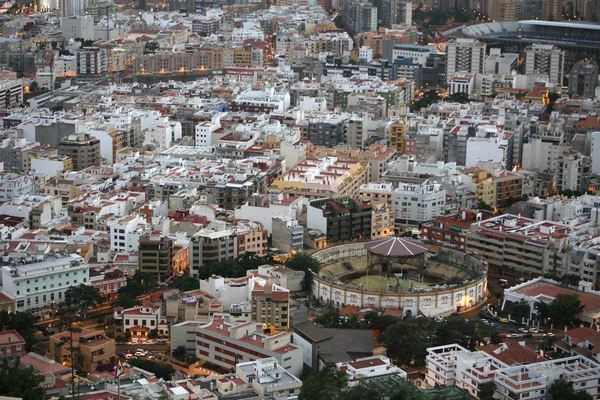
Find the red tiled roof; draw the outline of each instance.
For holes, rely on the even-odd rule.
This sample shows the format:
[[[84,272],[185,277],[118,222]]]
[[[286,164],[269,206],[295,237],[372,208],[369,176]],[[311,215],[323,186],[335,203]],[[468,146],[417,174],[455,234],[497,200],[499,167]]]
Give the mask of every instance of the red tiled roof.
[[[379,358],[375,357],[376,358],[372,358],[365,360],[358,361],[347,363],[355,369],[361,369],[375,366],[379,366],[386,365],[384,361]]]
[[[573,329],[569,330],[565,335],[571,338],[572,341],[576,343],[580,343],[588,339],[588,338],[600,335],[595,329],[583,327]]]

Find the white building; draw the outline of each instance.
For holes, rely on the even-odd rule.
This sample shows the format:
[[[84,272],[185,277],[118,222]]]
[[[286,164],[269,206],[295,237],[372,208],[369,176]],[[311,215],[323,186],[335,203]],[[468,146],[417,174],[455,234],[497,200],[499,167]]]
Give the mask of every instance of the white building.
[[[168,335],[168,326],[163,318],[161,311],[161,307],[147,306],[142,306],[119,310],[114,310],[115,329],[117,334],[122,334],[130,332],[132,340],[145,341],[148,337],[149,330],[157,330],[160,335]]]
[[[87,16],[78,15],[76,16],[68,17],[62,19],[62,38],[68,41],[73,38],[81,38],[85,40],[94,40],[94,18],[91,16]]]
[[[263,398],[275,398],[279,400],[290,399],[296,399],[303,383],[296,376],[279,364],[276,358],[271,357],[245,363],[238,363],[236,366],[236,374],[251,386],[257,394]]]
[[[76,254],[62,257],[45,257],[41,255],[30,255],[26,253],[18,253],[14,259],[15,265],[2,267],[2,292],[15,299],[17,311],[23,311],[34,308],[46,307],[64,301],[64,293],[70,287],[85,284],[90,285],[89,266],[82,257]]]
[[[562,85],[564,73],[564,67],[565,57],[564,50],[561,49],[552,45],[540,44],[534,44],[525,48],[525,71],[526,75],[539,74],[548,74],[550,83]]]
[[[485,62],[486,44],[470,38],[456,38],[447,43],[447,57],[446,76],[449,81],[457,72],[479,73],[483,73]]]
[[[463,93],[469,95],[473,94],[475,86],[475,74],[467,73],[458,73],[451,76],[448,83],[449,87],[449,94],[451,95],[459,93]]]
[[[271,336],[263,333],[263,324],[254,322],[237,322],[226,316],[215,315],[210,323],[197,327],[197,348],[196,355],[198,359],[206,360],[223,368],[230,369],[234,368],[237,363],[242,362],[254,361],[261,358],[274,357],[282,367],[294,375],[299,375],[303,367],[302,352],[301,348],[291,342],[292,335],[287,332],[281,332]]]
[[[71,77],[75,77],[77,74],[77,61],[76,56],[70,56],[64,55],[54,59],[54,64],[53,71],[55,76],[58,77],[66,76]]]
[[[490,54],[485,61],[485,67],[484,72],[494,74],[509,74],[513,71],[517,69],[518,64],[519,60],[519,54],[507,53],[502,54],[500,49],[490,49]]]
[[[276,92],[274,86],[265,88],[264,90],[247,90],[239,94],[232,102],[232,109],[235,111],[246,111],[263,112],[269,110],[284,112],[290,107],[290,97],[289,92]]]
[[[0,202],[10,201],[21,196],[26,196],[34,193],[35,187],[34,177],[31,175],[21,175],[14,173],[0,173]]]
[[[283,217],[291,219],[296,219],[302,214],[302,197],[284,197],[283,193],[278,191],[272,191],[264,198],[258,194],[254,195],[251,201],[235,208],[235,219],[246,219],[261,223],[268,232],[272,235],[272,221],[273,217]]]
[[[143,234],[147,233],[150,228],[149,224],[147,224],[146,219],[138,215],[133,216],[128,216],[112,222],[108,224],[110,239],[110,249],[119,252],[137,252],[139,248],[139,239]]]
[[[362,62],[370,63],[373,59],[374,54],[374,50],[371,47],[367,46],[362,46],[359,51],[359,57]]]
[[[392,364],[389,358],[379,355],[380,356],[375,356],[356,359],[356,361],[335,363],[338,370],[346,372],[348,376],[348,386],[352,387],[360,385],[360,379],[365,379],[391,375],[396,375],[404,379],[407,379],[407,373],[398,367]]]
[[[171,143],[181,140],[182,132],[181,122],[170,122],[168,117],[162,117],[157,120],[153,126],[143,131],[144,140],[143,145],[154,145],[159,151],[163,151],[171,147]]]
[[[393,204],[396,224],[418,224],[433,220],[437,216],[445,214],[446,202],[446,192],[441,185],[426,181],[421,184],[414,184],[400,183],[398,189],[394,191],[393,200]]]
[[[221,129],[220,119],[222,115],[219,114],[212,117],[210,121],[203,121],[198,123],[195,128],[195,146],[204,146],[208,147],[213,145],[213,134]]]
[[[231,35],[231,40],[235,42],[243,42],[248,39],[256,39],[264,42],[264,31],[256,29],[234,28]]]
[[[465,390],[474,397],[478,396],[481,385],[491,382],[495,384],[494,398],[499,400],[522,399],[546,399],[548,390],[555,381],[562,378],[572,383],[575,391],[585,391],[595,399],[599,393],[600,364],[580,355],[572,357],[562,358],[525,364],[518,363],[508,365],[498,359],[491,354],[483,351],[470,351],[456,344],[428,348],[426,382],[428,387],[454,385]]]

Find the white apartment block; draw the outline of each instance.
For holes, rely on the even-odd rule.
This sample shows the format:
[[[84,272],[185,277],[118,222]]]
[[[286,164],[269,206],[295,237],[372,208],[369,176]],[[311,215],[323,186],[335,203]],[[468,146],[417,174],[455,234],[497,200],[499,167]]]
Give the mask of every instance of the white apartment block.
[[[526,75],[539,74],[547,74],[549,77],[549,82],[562,85],[564,73],[564,67],[565,57],[564,50],[561,49],[552,45],[534,44],[525,48],[525,71]]]
[[[589,135],[587,136],[591,138],[591,147],[590,154],[600,154],[600,132],[592,132],[590,137]],[[595,174],[600,174],[600,157],[592,157],[592,163],[591,172]]]
[[[394,193],[394,209],[396,224],[408,224],[412,225],[433,220],[437,216],[444,214],[446,206],[446,192],[441,185],[426,181],[421,184],[412,184],[400,183],[398,188]]]
[[[454,385],[468,391],[470,395],[477,397],[481,385],[493,381],[497,387],[494,398],[504,400],[525,399],[529,400],[546,399],[548,390],[556,380],[562,378],[572,383],[575,391],[585,391],[593,397],[598,399],[600,383],[600,364],[582,356],[576,356],[532,363],[523,365],[517,364],[509,366],[484,351],[470,351],[456,344],[428,348],[426,381],[429,388],[436,385],[447,386]]]
[[[35,186],[34,177],[31,175],[22,175],[14,173],[0,173],[0,203],[10,201],[18,197],[30,195],[34,193]]]
[[[479,73],[483,73],[485,64],[486,44],[470,38],[458,38],[450,41],[447,45],[447,57],[446,76],[449,81],[457,72]]]
[[[58,304],[64,301],[64,293],[70,287],[83,284],[90,285],[89,266],[81,256],[74,254],[62,257],[45,257],[41,255],[30,255],[23,253],[23,259],[14,261],[15,265],[2,267],[2,292],[15,299],[17,312]]]
[[[146,339],[150,330],[158,330],[159,334],[163,335],[168,334],[168,326],[166,326],[166,322],[163,318],[160,307],[148,306],[141,306],[122,310],[115,310],[114,315],[115,327],[117,334],[122,334],[128,331],[131,335],[132,339]]]
[[[150,227],[144,218],[138,215],[134,216],[128,216],[110,223],[108,225],[110,237],[110,249],[119,252],[137,252],[139,248],[139,237],[148,232]]]
[[[220,119],[222,115],[216,115],[212,117],[211,121],[203,121],[198,123],[195,128],[195,145],[208,147],[213,145],[213,134],[221,129]]]
[[[359,56],[360,60],[369,63],[373,60],[374,55],[374,51],[371,47],[367,46],[362,46],[359,51]]]
[[[301,373],[303,365],[301,348],[291,342],[292,335],[287,332],[281,332],[271,336],[263,333],[263,324],[254,322],[241,322],[233,321],[227,316],[215,315],[210,323],[197,327],[196,338],[197,342],[196,351],[197,358],[205,360],[227,369],[233,369],[236,364],[265,358],[274,357],[282,367],[292,374],[297,376]]]

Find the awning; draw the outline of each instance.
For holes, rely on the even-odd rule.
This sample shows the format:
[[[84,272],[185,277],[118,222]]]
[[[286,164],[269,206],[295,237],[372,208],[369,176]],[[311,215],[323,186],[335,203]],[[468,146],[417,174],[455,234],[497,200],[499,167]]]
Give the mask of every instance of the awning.
[[[420,308],[420,312],[426,317],[432,318],[433,317],[443,316],[447,316],[451,314],[455,311],[453,306],[451,305],[441,305],[443,306],[435,307],[422,307]]]

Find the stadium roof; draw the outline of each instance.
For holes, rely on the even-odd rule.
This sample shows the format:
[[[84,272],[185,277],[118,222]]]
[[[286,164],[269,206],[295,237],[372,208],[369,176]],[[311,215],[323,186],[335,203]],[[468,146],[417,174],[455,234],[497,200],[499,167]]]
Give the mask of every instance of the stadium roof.
[[[570,28],[585,29],[600,30],[600,24],[591,22],[583,21],[577,21],[573,22],[569,21],[552,21],[530,20],[525,20],[517,22],[520,24],[528,24],[544,26],[548,26]]]
[[[393,257],[410,257],[419,255],[425,253],[429,247],[416,240],[411,240],[399,237],[389,237],[376,240],[366,243],[364,247],[374,254]]]

